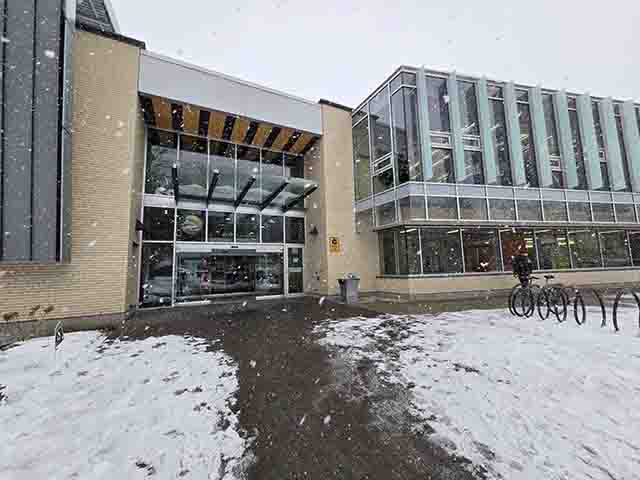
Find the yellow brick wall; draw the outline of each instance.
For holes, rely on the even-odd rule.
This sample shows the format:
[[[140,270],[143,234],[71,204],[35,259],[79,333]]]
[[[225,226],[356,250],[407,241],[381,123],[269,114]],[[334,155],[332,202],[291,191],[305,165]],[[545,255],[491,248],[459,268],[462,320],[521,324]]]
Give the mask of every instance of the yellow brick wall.
[[[0,267],[0,327],[5,315],[17,312],[16,321],[123,313],[127,308],[127,276],[131,252],[131,200],[136,179],[134,160],[137,155],[135,146],[136,132],[139,127],[139,114],[137,88],[139,64],[139,49],[124,43],[78,30],[74,41],[73,60],[74,95],[72,163],[72,256],[70,264],[42,266],[22,265],[9,265]],[[42,306],[34,315],[29,312],[38,305]],[[43,308],[53,306],[53,311],[45,313]]]

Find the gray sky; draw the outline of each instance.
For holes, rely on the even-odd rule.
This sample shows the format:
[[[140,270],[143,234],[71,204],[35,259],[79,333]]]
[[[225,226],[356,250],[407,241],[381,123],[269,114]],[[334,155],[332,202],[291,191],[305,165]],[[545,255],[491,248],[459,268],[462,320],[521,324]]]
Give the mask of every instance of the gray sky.
[[[427,0],[327,0],[321,1],[259,0],[112,0],[123,34],[145,41],[150,50],[312,100],[323,98],[355,107],[400,64],[431,67],[543,86],[640,101],[640,2],[617,0],[589,4],[583,0],[541,0],[522,2],[511,0],[453,0],[442,2]]]

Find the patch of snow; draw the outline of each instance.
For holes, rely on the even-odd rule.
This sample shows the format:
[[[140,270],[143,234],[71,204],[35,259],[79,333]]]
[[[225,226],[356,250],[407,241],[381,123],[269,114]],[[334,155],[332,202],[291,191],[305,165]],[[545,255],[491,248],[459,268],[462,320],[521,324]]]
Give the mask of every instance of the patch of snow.
[[[600,329],[600,310],[589,308],[587,324],[581,327],[570,321],[563,323],[515,318],[505,311],[474,311],[418,316],[387,316],[371,319],[358,318],[340,321],[327,321],[315,329],[326,336],[319,342],[338,348],[345,360],[371,359],[388,381],[403,385],[412,392],[410,411],[428,422],[435,432],[430,439],[453,453],[464,456],[487,469],[491,478],[538,479],[547,478],[640,479],[640,339],[637,334],[638,314],[637,309],[623,309],[618,313],[622,331],[616,334],[610,324]]]
[[[5,386],[6,402],[0,408],[0,477],[7,480],[31,478],[85,478],[90,479],[145,478],[155,471],[155,478],[175,478],[189,474],[186,478],[220,478],[227,480],[241,477],[240,469],[251,457],[244,454],[249,443],[238,434],[238,419],[230,408],[234,401],[233,394],[238,387],[236,376],[237,366],[230,357],[220,352],[206,352],[207,343],[176,336],[168,336],[137,341],[118,341],[105,344],[105,337],[97,332],[68,333],[54,358],[53,338],[35,339],[0,353],[0,378]]]
[[[251,368],[256,368],[257,363],[256,362],[255,360],[251,360],[250,363]]]
[[[323,421],[324,425],[328,425],[330,423],[331,419],[331,415],[328,415],[324,417]]]

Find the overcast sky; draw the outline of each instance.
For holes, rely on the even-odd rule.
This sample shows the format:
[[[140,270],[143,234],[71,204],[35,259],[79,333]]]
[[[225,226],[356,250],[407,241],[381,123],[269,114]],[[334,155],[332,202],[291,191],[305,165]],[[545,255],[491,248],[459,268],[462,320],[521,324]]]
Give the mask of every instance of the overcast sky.
[[[145,41],[150,50],[312,100],[323,98],[355,107],[399,65],[425,66],[523,83],[640,101],[640,3],[629,0],[610,0],[590,3],[583,0],[540,0],[521,2],[510,0],[450,0],[437,2],[432,0],[326,0],[320,1],[264,0],[112,0],[123,34]]]

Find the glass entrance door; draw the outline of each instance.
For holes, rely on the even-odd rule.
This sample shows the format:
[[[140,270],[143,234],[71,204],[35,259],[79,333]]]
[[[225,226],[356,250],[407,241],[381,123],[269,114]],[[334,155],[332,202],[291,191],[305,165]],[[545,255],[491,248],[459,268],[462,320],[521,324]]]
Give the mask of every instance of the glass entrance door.
[[[288,248],[288,294],[300,294],[304,292],[303,279],[303,248]]]

